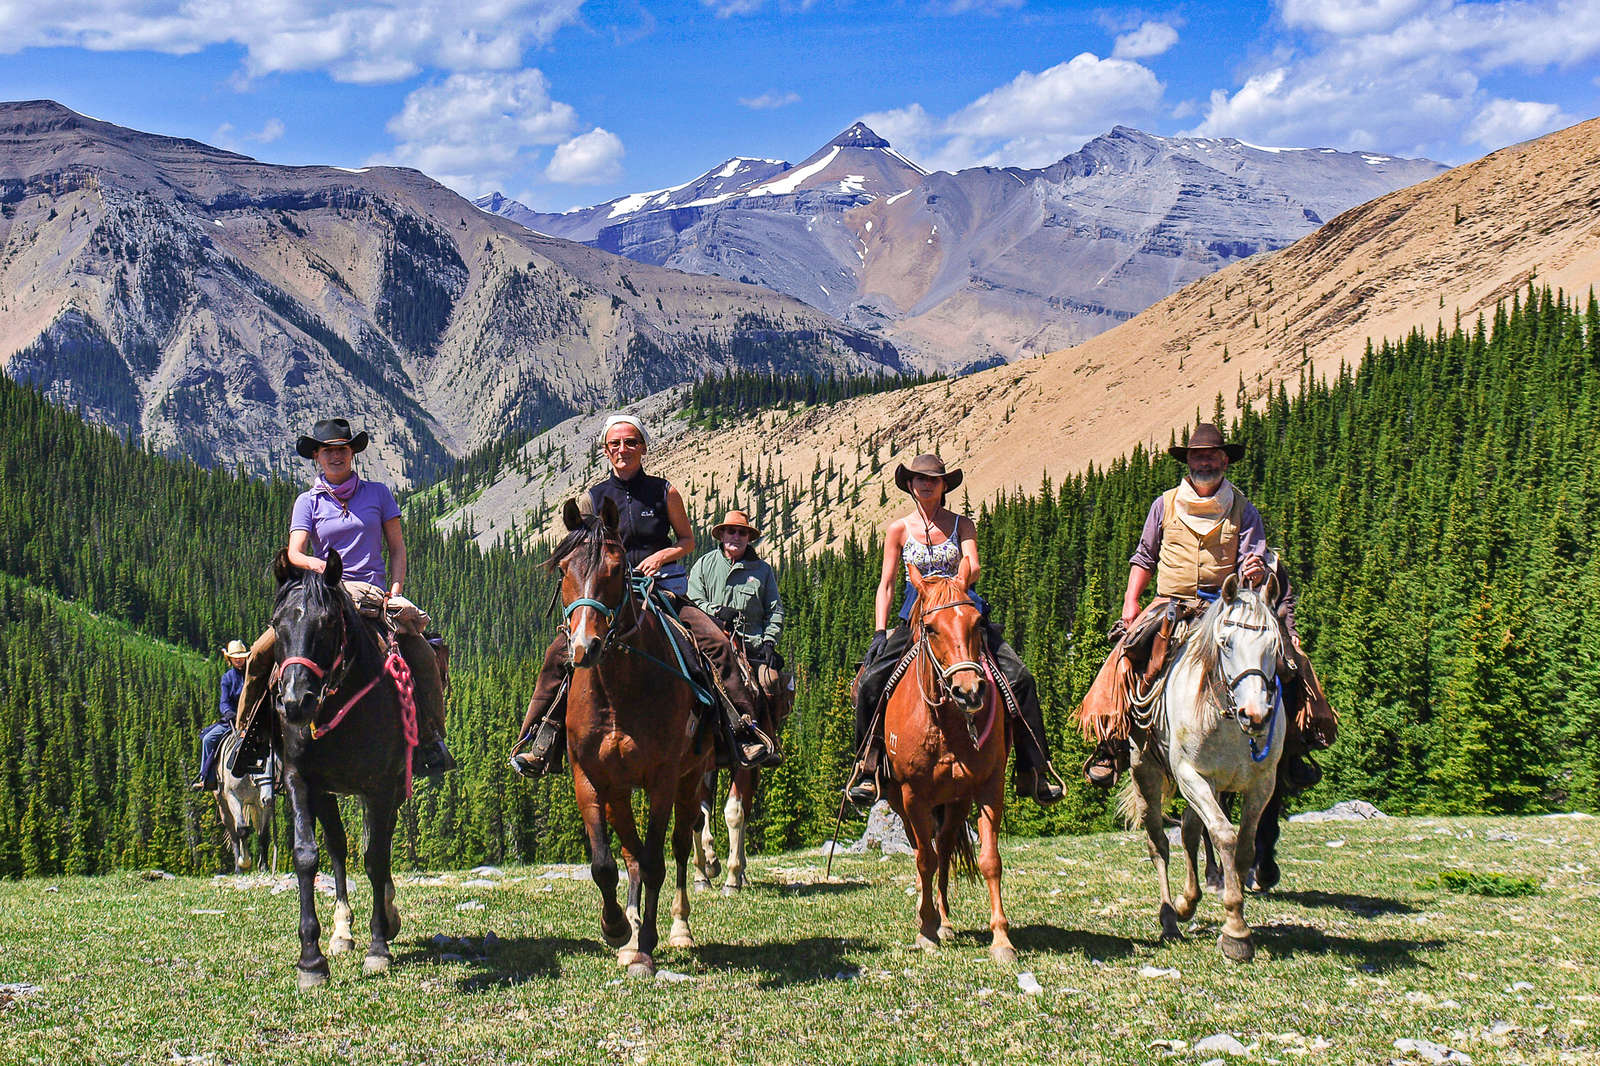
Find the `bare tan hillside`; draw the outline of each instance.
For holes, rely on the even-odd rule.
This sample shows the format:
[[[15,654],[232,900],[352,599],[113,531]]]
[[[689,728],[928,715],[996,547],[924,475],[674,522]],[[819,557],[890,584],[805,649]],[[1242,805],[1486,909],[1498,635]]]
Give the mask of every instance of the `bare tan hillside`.
[[[705,487],[714,480],[726,501],[740,465],[775,465],[802,497],[789,527],[805,547],[816,547],[814,518],[840,538],[848,529],[875,525],[903,504],[889,479],[894,463],[931,449],[965,469],[971,505],[1017,487],[1033,492],[1045,476],[1055,479],[1124,454],[1138,441],[1164,446],[1172,431],[1211,411],[1218,392],[1233,405],[1242,380],[1246,397],[1257,398],[1281,379],[1293,382],[1307,363],[1322,375],[1359,358],[1369,338],[1400,337],[1412,329],[1468,322],[1534,281],[1581,294],[1600,282],[1600,123],[1600,118],[1497,153],[1346,212],[1287,249],[1254,258],[1194,283],[1117,328],[1078,346],[949,382],[783,415],[766,412],[731,432],[663,427],[676,435],[656,447],[647,466],[687,490],[691,509],[704,506]],[[519,492],[501,492],[501,518],[536,505]],[[561,492],[591,470],[546,478],[547,491]],[[836,480],[814,476],[833,462]],[[886,482],[891,501],[879,503]]]

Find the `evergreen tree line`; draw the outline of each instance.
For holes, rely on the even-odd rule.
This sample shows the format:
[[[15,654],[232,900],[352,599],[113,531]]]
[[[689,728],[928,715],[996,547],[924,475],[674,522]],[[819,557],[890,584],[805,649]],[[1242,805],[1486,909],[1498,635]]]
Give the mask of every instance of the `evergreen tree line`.
[[[838,374],[831,370],[818,374],[738,369],[710,375],[691,386],[686,403],[691,421],[709,424],[713,429],[724,422],[737,420],[755,410],[763,408],[836,403],[853,397],[916,386],[943,379],[941,374],[918,373],[907,375],[884,374],[856,375]]]
[[[1306,378],[1240,413],[1226,431],[1248,449],[1229,475],[1257,504],[1299,590],[1299,629],[1343,718],[1339,743],[1323,757],[1328,777],[1302,803],[1361,796],[1392,812],[1502,813],[1600,805],[1600,559],[1594,550],[1600,452],[1600,306],[1530,289],[1486,321],[1384,343],[1328,381]],[[0,380],[3,451],[0,616],[0,729],[14,763],[0,769],[0,873],[15,875],[158,863],[172,870],[213,871],[221,860],[213,815],[184,791],[196,759],[198,731],[214,714],[220,643],[262,629],[272,591],[264,569],[284,538],[296,485],[176,464],[43,401],[35,391]],[[480,550],[469,538],[414,521],[406,527],[414,594],[455,647],[448,728],[463,769],[421,789],[404,814],[398,861],[431,867],[582,858],[582,834],[567,777],[522,782],[504,764],[552,626],[543,548]],[[1163,453],[1136,448],[1124,459],[978,508],[983,589],[998,620],[1037,676],[1056,760],[1070,786],[1067,801],[1047,811],[1019,802],[1007,812],[1011,833],[1084,831],[1109,825],[1105,797],[1076,780],[1084,750],[1069,714],[1104,659],[1133,547],[1151,499],[1178,482],[1182,469]],[[797,675],[797,709],[785,732],[786,764],[764,775],[751,834],[757,848],[814,844],[830,830],[850,756],[849,682],[870,627],[882,542],[853,540],[811,559],[787,555],[779,572],[787,619],[783,649]],[[732,498],[751,500],[759,487],[740,482]]]

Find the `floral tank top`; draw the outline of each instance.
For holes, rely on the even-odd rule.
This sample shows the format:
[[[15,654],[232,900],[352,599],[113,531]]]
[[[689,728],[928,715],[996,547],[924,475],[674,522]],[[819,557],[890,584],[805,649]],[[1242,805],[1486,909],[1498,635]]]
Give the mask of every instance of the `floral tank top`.
[[[955,577],[958,573],[961,559],[961,543],[954,537],[929,546],[908,535],[902,548],[902,564],[908,567],[914,565],[925,576]],[[906,578],[903,605],[898,617],[903,621],[909,619],[918,595],[917,589],[909,582],[909,571]],[[982,610],[986,610],[985,604],[977,594],[969,590],[973,602]],[[957,528],[959,532],[961,516],[957,517]]]

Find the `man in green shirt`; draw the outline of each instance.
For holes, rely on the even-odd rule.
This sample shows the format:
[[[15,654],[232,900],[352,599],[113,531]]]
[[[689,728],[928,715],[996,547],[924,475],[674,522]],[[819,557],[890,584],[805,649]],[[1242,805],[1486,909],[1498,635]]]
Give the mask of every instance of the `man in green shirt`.
[[[743,511],[733,510],[711,532],[721,547],[698,558],[689,574],[688,595],[693,602],[742,641],[750,661],[780,668],[775,658],[775,647],[782,630],[783,611],[776,578],[770,565],[758,557],[753,546],[761,536]]]

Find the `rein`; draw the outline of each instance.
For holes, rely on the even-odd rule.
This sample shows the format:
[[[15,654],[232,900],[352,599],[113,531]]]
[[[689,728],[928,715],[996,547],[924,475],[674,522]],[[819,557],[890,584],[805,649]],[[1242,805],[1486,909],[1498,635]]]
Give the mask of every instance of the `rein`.
[[[955,600],[936,606],[923,608],[920,603],[915,623],[921,631],[913,650],[913,658],[918,659],[916,673],[920,695],[926,707],[935,709],[947,703],[957,703],[950,685],[950,678],[960,671],[970,669],[984,677],[993,690],[997,688],[996,681],[986,662],[963,660],[946,665],[940,662],[932,648],[930,639],[931,627],[925,621],[927,615],[966,604],[966,600]],[[990,735],[998,715],[998,701],[984,700],[989,712],[982,734],[977,731],[972,714],[963,714],[969,736],[976,748],[980,748]],[[922,666],[925,660],[927,671],[933,678],[934,696],[930,697]]]

